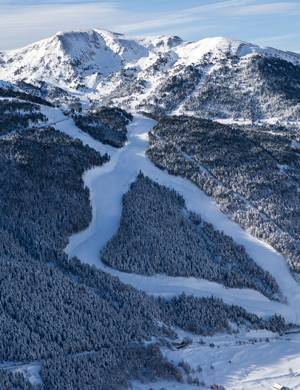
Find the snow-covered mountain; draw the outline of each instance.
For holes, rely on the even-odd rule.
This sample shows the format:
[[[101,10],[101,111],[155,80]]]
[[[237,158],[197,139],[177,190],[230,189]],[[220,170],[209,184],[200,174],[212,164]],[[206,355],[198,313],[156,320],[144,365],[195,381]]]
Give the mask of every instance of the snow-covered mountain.
[[[180,38],[163,36],[150,39],[128,39],[120,34],[98,30],[59,33],[52,37],[38,42],[21,49],[6,52],[1,54],[1,77],[10,79],[31,81],[42,80],[70,89],[78,87],[78,81],[82,82],[87,86],[94,84],[118,72],[143,58],[149,57],[152,53],[169,50],[177,43],[181,43]]]
[[[61,33],[21,49],[0,53],[0,214],[1,332],[5,337],[0,338],[0,389],[42,389],[175,388],[253,389],[270,388],[275,380],[292,387],[299,386],[300,300],[300,161],[299,157],[300,91],[300,55],[219,37],[184,43],[178,36],[161,36],[135,39],[102,30]],[[216,121],[278,122],[299,127],[221,124]],[[146,115],[138,110],[172,115]]]
[[[300,92],[300,54],[261,47],[245,42],[219,37],[203,39],[195,42],[183,42],[178,36],[162,36],[142,38],[129,38],[123,35],[101,30],[63,32],[18,50],[4,52],[0,54],[0,79],[14,81],[24,81],[37,85],[41,80],[52,87],[59,87],[74,95],[78,94],[107,103],[113,103],[129,109],[137,108],[152,111],[157,110],[169,113],[187,113],[215,119],[236,120],[282,120],[295,121],[299,118],[300,108],[299,102]]]

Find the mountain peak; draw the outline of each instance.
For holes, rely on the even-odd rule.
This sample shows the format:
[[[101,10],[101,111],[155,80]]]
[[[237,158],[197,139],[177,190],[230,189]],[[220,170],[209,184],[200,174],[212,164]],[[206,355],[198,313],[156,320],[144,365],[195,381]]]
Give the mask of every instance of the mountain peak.
[[[189,66],[194,65],[198,68],[205,65],[202,59],[208,54],[211,65],[222,67],[227,57],[235,56],[243,60],[250,61],[252,56],[259,55],[265,58],[276,58],[296,64],[300,64],[300,54],[290,53],[270,48],[264,48],[254,44],[221,36],[207,38],[192,42],[185,42],[176,35],[161,35],[135,38],[114,32],[96,28],[89,30],[79,30],[57,33],[53,36],[17,50],[0,53],[0,79],[15,81],[23,80],[30,83],[37,81],[43,81],[71,92],[83,88],[90,89],[90,92],[103,97],[109,96],[117,87],[124,88],[121,93],[129,100],[134,100],[129,92],[131,87],[137,102],[147,96],[159,94],[159,85],[163,88],[170,82],[169,77],[179,77],[177,73],[183,71],[182,77],[187,77],[190,71]],[[190,77],[198,80],[197,68]],[[203,75],[208,70],[203,68]],[[193,88],[194,82],[189,88]]]
[[[271,57],[280,58],[286,61],[296,64],[300,64],[300,55],[296,53],[286,52],[276,49],[268,47],[264,47],[251,43],[222,36],[218,36],[214,37],[210,37],[199,40],[198,41],[186,42],[179,46],[176,51],[179,56],[186,62],[191,64],[200,60],[205,55],[211,53],[214,57],[218,57],[229,54],[242,58],[243,57],[254,55],[261,55],[265,57]]]

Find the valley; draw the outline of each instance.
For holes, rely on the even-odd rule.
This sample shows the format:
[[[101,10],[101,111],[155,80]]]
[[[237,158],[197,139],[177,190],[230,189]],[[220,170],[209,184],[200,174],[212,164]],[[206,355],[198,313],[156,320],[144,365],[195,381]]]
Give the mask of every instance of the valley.
[[[220,390],[265,389],[279,382],[296,389],[300,384],[299,363],[300,295],[299,271],[300,161],[299,153],[300,97],[300,55],[222,37],[186,42],[176,36],[132,37],[103,30],[61,32],[20,49],[0,52],[0,205],[1,331],[5,337],[0,342],[0,384],[5,390],[100,389],[180,389],[199,388]]]

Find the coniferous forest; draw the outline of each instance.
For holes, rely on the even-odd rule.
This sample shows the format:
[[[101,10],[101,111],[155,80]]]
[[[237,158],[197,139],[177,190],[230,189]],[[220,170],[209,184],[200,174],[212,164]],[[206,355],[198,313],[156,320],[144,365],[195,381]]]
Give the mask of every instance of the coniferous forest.
[[[282,388],[299,386],[300,294],[300,54],[218,36],[188,42],[176,35],[132,36],[133,29],[144,27],[139,10],[130,21],[130,36],[97,28],[62,32],[17,49],[6,50],[0,40],[0,390],[97,390],[197,388],[213,390],[271,388],[276,380]],[[248,1],[225,2],[183,9],[186,5],[165,4],[161,18],[156,11],[146,15],[148,29],[161,24],[164,30],[174,24],[192,23],[199,10],[202,30],[212,8],[214,17],[249,20],[255,15],[288,16],[288,27],[299,12],[297,4],[252,4]],[[71,25],[78,16],[84,25],[84,13],[104,6],[104,15],[118,15],[112,24],[117,25],[121,6],[80,1],[41,5],[35,0],[22,4],[2,4],[0,0],[1,17],[5,23],[18,23],[17,28],[9,27],[2,36],[5,46],[22,26],[20,42],[28,37],[27,28],[43,35],[52,16],[67,23],[64,12],[75,6]],[[269,39],[282,42],[297,35],[287,32],[276,38],[265,29]],[[264,23],[255,23],[255,35]],[[12,12],[16,17],[6,17],[4,12]],[[192,24],[183,30],[188,34],[192,29]],[[43,17],[37,19],[36,12],[43,12]]]
[[[175,326],[202,335],[220,332],[234,332],[233,323],[248,329],[268,329],[281,332],[287,326],[280,316],[264,320],[236,306],[225,305],[222,301],[212,298],[195,299],[191,297],[182,296],[170,301],[160,298],[154,298],[122,283],[117,279],[108,274],[82,263],[76,258],[68,259],[63,250],[70,235],[85,228],[91,220],[91,209],[88,190],[83,186],[82,173],[89,168],[105,164],[109,159],[108,155],[101,156],[78,140],[74,140],[50,127],[19,129],[12,130],[9,123],[5,129],[5,136],[0,139],[0,219],[1,316],[0,327],[2,336],[0,342],[0,361],[23,363],[39,362],[42,382],[38,387],[42,389],[71,389],[126,388],[132,379],[150,381],[158,378],[179,381],[184,381],[182,370],[164,359],[156,341],[145,347],[144,340],[175,340]],[[280,299],[280,290],[272,278],[253,265],[241,247],[236,247],[229,238],[207,226],[199,217],[185,213],[182,199],[176,194],[156,185],[141,174],[128,196],[141,204],[145,189],[151,190],[154,202],[158,198],[164,206],[167,220],[175,225],[180,224],[192,236],[203,232],[203,240],[198,243],[203,250],[207,242],[205,262],[209,266],[212,259],[207,253],[214,250],[214,258],[222,265],[221,250],[232,252],[232,266],[236,267],[236,255],[241,253],[242,263],[249,261],[248,269],[256,275],[257,288],[273,299]],[[36,389],[22,375],[0,369],[0,387],[7,389]],[[182,273],[196,273],[198,269],[191,256],[188,268],[179,263],[178,268]],[[145,273],[167,271],[170,265],[167,261],[162,270],[156,265],[143,265]],[[220,247],[214,248],[211,241],[214,236],[220,238]],[[156,210],[144,209],[151,222]],[[238,284],[247,285],[247,279],[238,279]],[[221,266],[220,275],[227,270]],[[6,107],[7,102],[3,101],[2,107]],[[116,244],[116,253],[120,250]]]

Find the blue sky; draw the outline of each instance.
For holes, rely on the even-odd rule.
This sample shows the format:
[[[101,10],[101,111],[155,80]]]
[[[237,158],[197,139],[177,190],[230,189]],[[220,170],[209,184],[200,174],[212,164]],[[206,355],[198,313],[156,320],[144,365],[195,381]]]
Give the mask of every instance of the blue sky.
[[[300,0],[289,1],[279,0],[150,0],[91,1],[84,0],[0,0],[0,50],[20,47],[24,45],[49,36],[59,31],[65,31],[77,29],[102,28],[125,33],[132,36],[137,35],[169,34],[178,35],[187,40],[195,40],[210,36],[224,36],[254,42],[262,45],[300,52]]]

